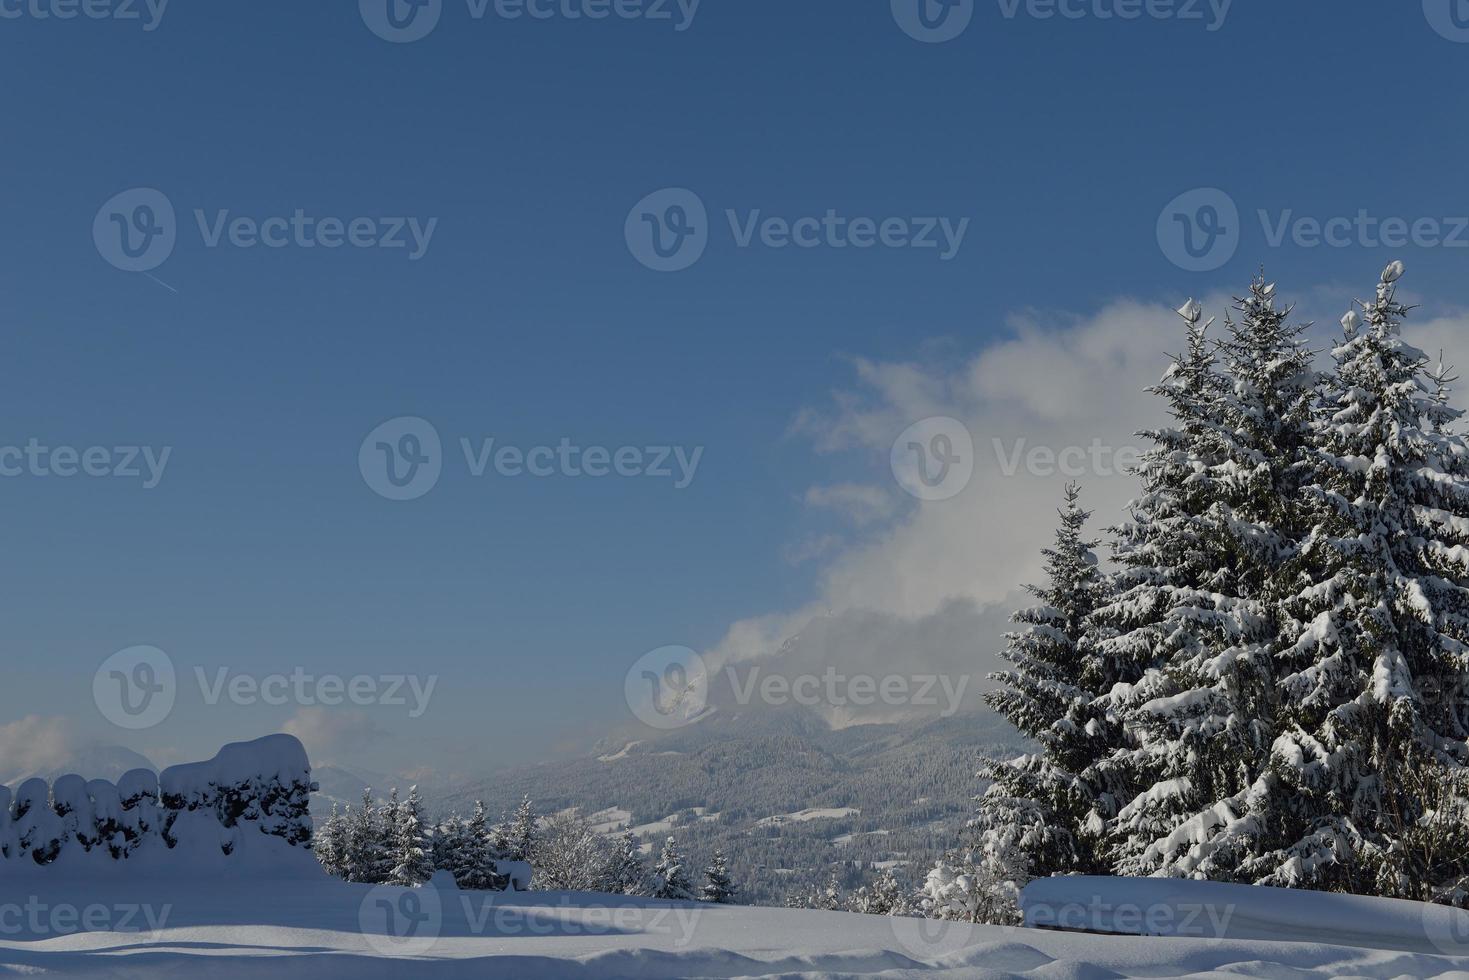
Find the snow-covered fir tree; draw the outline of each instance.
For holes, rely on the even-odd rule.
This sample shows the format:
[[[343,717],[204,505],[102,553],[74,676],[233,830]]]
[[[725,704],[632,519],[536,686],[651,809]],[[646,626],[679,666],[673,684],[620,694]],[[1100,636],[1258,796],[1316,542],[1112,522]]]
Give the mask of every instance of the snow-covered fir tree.
[[[341,849],[341,873],[347,880],[362,883],[381,883],[391,867],[387,862],[386,834],[379,810],[374,803],[370,788],[364,790],[360,806],[355,812],[349,807],[343,819],[343,843]]]
[[[461,888],[476,890],[503,890],[507,884],[504,876],[498,873],[495,862],[500,856],[495,849],[484,803],[476,800],[472,815],[459,826],[461,836],[450,858],[449,868]]]
[[[1123,722],[1130,748],[1103,765],[1123,774],[1134,796],[1116,815],[1114,868],[1125,874],[1167,874],[1233,879],[1262,848],[1262,819],[1251,805],[1276,732],[1275,660],[1292,632],[1278,602],[1299,570],[1300,544],[1308,525],[1302,489],[1310,471],[1311,418],[1317,398],[1317,378],[1301,327],[1289,323],[1291,309],[1276,306],[1275,286],[1260,276],[1237,304],[1213,356],[1220,368],[1175,374],[1187,382],[1183,392],[1169,392],[1192,428],[1158,440],[1168,459],[1151,453],[1144,469],[1151,494],[1141,524],[1160,511],[1171,518],[1144,525],[1153,535],[1144,554],[1179,555],[1185,560],[1151,566],[1165,601],[1142,635],[1157,639],[1150,666],[1136,684],[1114,689],[1110,705]],[[1202,315],[1192,301],[1182,312],[1193,325]]]
[[[453,873],[468,843],[467,821],[456,812],[451,812],[446,818],[428,828],[428,837],[430,844],[430,859],[434,868],[449,870]],[[459,875],[455,873],[456,884],[460,883]]]
[[[724,853],[716,849],[710,864],[704,871],[704,882],[700,890],[700,899],[705,902],[717,904],[732,904],[737,891],[730,878]]]
[[[531,801],[528,795],[524,797],[504,833],[503,851],[507,860],[534,862],[537,845],[537,818]]]
[[[612,855],[607,872],[607,889],[614,893],[635,896],[643,896],[649,893],[648,872],[638,840],[631,831],[624,831],[613,844]]]
[[[692,900],[694,896],[694,887],[684,867],[684,861],[673,836],[669,836],[666,840],[651,875],[651,897],[672,900]]]
[[[393,857],[395,862],[388,876],[389,883],[408,886],[420,885],[428,881],[434,871],[429,833],[424,821],[422,805],[416,786],[412,786],[407,798],[395,808]]]
[[[342,818],[338,803],[334,801],[329,814],[325,821],[316,828],[312,843],[312,850],[325,871],[336,876],[342,876],[344,871],[342,849],[344,843]]]
[[[976,841],[965,861],[987,865],[989,878],[1001,883],[1013,902],[1028,877],[1096,868],[1102,824],[1094,816],[1099,808],[1096,786],[1088,779],[1087,767],[1105,752],[1107,733],[1092,704],[1097,694],[1086,686],[1102,678],[1090,616],[1105,597],[1106,584],[1084,527],[1089,515],[1079,504],[1080,487],[1068,484],[1054,545],[1043,552],[1047,584],[1028,588],[1040,603],[1015,613],[1012,620],[1022,628],[1007,635],[1008,645],[1002,656],[1012,667],[991,676],[1001,685],[985,697],[990,706],[1038,744],[1040,751],[1011,760],[986,763],[980,774],[993,782],[982,797],[972,826]]]
[[[1309,577],[1285,603],[1302,626],[1297,640],[1282,654],[1282,730],[1271,747],[1270,772],[1257,793],[1274,846],[1246,866],[1251,877],[1262,883],[1464,902],[1469,853],[1464,844],[1465,767],[1469,762],[1469,551],[1469,446],[1448,431],[1455,416],[1443,399],[1444,375],[1432,376],[1427,355],[1403,341],[1400,328],[1408,310],[1396,297],[1403,266],[1395,262],[1384,271],[1373,299],[1343,318],[1344,334],[1318,420],[1314,480],[1307,491],[1321,518],[1303,547]]]

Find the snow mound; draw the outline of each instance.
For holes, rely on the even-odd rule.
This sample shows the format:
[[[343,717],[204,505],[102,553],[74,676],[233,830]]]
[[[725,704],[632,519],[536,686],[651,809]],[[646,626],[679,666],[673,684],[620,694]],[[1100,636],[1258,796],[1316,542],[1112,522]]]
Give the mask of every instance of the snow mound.
[[[256,740],[227,745],[211,760],[168,768],[160,776],[145,768],[125,772],[117,783],[67,774],[48,786],[44,779],[30,778],[16,789],[13,800],[8,789],[0,788],[0,864],[4,874],[214,874],[321,875],[320,867],[309,850],[312,830],[308,795],[315,789],[304,747],[290,735],[274,735]]]

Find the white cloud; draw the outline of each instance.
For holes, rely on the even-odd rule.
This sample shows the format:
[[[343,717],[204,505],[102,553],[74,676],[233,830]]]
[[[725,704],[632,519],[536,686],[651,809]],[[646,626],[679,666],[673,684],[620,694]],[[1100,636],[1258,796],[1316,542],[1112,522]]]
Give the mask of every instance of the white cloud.
[[[782,550],[782,556],[786,562],[792,565],[800,565],[826,556],[842,546],[844,539],[838,535],[826,534],[802,537],[784,546]]]
[[[78,731],[73,721],[62,717],[32,715],[0,726],[0,779],[9,782],[22,775],[50,771],[67,765],[89,741]]]
[[[300,739],[314,765],[330,763],[336,753],[353,752],[362,748],[366,743],[383,735],[384,731],[364,711],[349,709],[331,709],[319,707],[310,707],[301,709],[283,724],[282,731]]]
[[[807,490],[804,500],[808,506],[835,510],[856,525],[864,526],[889,517],[895,512],[897,505],[893,490],[882,486],[845,483],[826,486],[813,486]]]

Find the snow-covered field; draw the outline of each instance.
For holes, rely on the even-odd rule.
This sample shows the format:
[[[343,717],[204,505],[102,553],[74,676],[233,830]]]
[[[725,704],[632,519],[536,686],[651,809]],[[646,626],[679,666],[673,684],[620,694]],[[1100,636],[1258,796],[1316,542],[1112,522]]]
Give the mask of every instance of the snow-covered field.
[[[10,973],[134,977],[388,978],[413,977],[597,978],[870,977],[1009,978],[1096,980],[1118,977],[1278,977],[1469,978],[1469,936],[1420,937],[1420,951],[1363,949],[1344,944],[1337,929],[1330,944],[1301,933],[1293,941],[1117,936],[1003,928],[809,911],[700,905],[573,893],[492,894],[350,885],[322,877],[284,881],[227,876],[195,881],[83,880],[41,873],[9,878],[0,885],[0,967]],[[1427,950],[1463,947],[1461,957],[1433,955]],[[1371,902],[1358,910],[1371,917]]]
[[[861,810],[849,807],[843,808],[812,808],[792,813],[769,816],[756,821],[755,826],[760,827],[778,827],[790,823],[800,823],[814,820],[831,819],[840,819],[860,815]]]

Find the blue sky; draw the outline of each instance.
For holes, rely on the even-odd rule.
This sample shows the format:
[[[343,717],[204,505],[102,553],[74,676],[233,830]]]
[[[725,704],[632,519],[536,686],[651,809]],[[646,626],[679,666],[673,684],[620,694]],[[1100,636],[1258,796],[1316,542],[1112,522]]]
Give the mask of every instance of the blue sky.
[[[629,716],[620,694],[627,667],[654,647],[727,645],[730,625],[760,617],[777,634],[813,604],[929,616],[944,597],[943,560],[913,592],[853,570],[910,531],[923,505],[895,491],[883,445],[980,374],[995,382],[969,409],[1002,402],[1005,356],[1037,369],[1034,386],[1046,389],[1045,352],[1072,357],[1134,307],[1239,291],[1260,262],[1328,323],[1396,256],[1442,329],[1464,305],[1466,248],[1424,242],[1385,248],[1354,232],[1345,248],[1273,242],[1258,216],[1432,220],[1445,239],[1469,210],[1463,179],[1466,45],[1443,4],[1178,3],[1147,8],[1180,16],[1113,18],[1120,0],[1062,3],[1079,17],[1044,16],[1046,5],[975,2],[967,29],[944,44],[914,40],[885,0],[702,0],[693,16],[567,18],[568,0],[517,20],[446,0],[433,31],[411,44],[383,41],[352,2],[169,3],[158,21],[43,17],[51,0],[2,0],[5,153],[0,154],[0,322],[5,340],[0,446],[170,447],[162,479],[2,477],[5,686],[0,687],[0,724],[59,715],[82,737],[123,742],[171,762],[295,721],[332,759],[464,771],[561,752]],[[166,650],[181,672],[438,675],[432,706],[417,720],[389,707],[302,719],[299,705],[206,705],[190,679],[161,725],[125,733],[101,719],[90,695],[93,673],[109,654],[142,643]],[[458,440],[522,446],[703,447],[694,479],[470,476]],[[735,224],[772,217],[968,222],[959,249],[740,246]],[[404,217],[434,228],[425,249],[209,246],[211,224],[291,215],[371,220],[375,237]],[[426,418],[444,440],[443,475],[426,496],[394,503],[371,491],[357,465],[361,442],[380,422],[406,416]],[[91,233],[105,201],[139,187],[159,190],[176,211],[173,252],[147,275],[111,266]],[[636,203],[666,187],[690,190],[707,210],[707,251],[682,272],[641,265],[623,232]],[[1239,209],[1231,258],[1204,272],[1179,268],[1159,242],[1160,213],[1173,198],[1216,187]],[[1157,375],[1163,347],[1145,331],[1076,368],[1093,384]],[[962,564],[1007,566],[980,585],[959,576],[952,594],[997,601],[1019,574],[985,525],[965,525]],[[1039,546],[1059,477],[1025,492],[1024,532]]]

